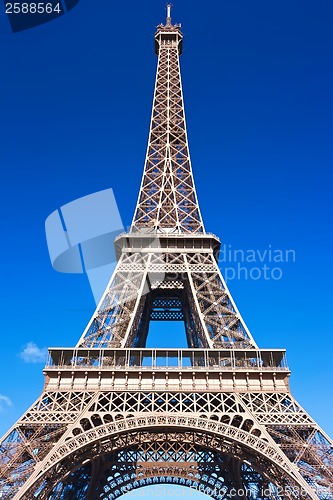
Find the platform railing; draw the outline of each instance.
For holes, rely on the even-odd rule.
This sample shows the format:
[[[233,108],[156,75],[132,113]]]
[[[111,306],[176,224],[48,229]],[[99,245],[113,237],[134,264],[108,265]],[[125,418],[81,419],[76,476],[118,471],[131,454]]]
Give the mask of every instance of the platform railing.
[[[219,370],[219,371],[240,369],[247,370],[288,370],[285,350],[255,349],[183,349],[117,348],[112,349],[86,348],[50,348],[46,369],[59,368],[112,369],[138,369],[171,370],[188,369]]]

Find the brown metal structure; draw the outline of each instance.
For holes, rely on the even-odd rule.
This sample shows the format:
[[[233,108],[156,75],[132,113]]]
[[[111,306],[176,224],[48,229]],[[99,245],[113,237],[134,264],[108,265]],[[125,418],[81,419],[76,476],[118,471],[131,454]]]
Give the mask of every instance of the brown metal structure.
[[[3,438],[0,445],[0,498],[18,500],[113,499],[135,488],[158,483],[182,484],[200,490],[219,500],[232,496],[237,499],[283,499],[308,498],[313,500],[333,498],[333,443],[292,397],[289,386],[289,372],[283,350],[259,349],[240,315],[217,265],[217,257],[220,243],[217,237],[205,232],[195,190],[187,141],[179,61],[182,48],[182,35],[179,25],[171,24],[169,5],[166,25],[158,25],[155,41],[158,64],[148,149],[138,201],[130,231],[115,240],[118,264],[98,307],[76,347],[49,349],[49,359],[45,371],[45,386],[42,395]],[[149,349],[145,347],[150,321],[179,321],[184,322],[188,345],[187,349]]]

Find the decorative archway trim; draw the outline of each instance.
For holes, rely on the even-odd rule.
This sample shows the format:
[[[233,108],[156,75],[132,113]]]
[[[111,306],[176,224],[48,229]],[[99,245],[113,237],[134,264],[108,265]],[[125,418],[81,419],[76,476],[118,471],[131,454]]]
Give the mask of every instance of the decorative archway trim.
[[[313,500],[318,498],[312,490],[305,482],[295,466],[288,461],[288,459],[268,442],[242,429],[236,428],[231,425],[195,416],[177,415],[158,415],[141,416],[126,418],[92,428],[60,443],[56,450],[52,451],[41,464],[24,486],[30,488],[34,482],[38,480],[58,463],[80,449],[114,436],[120,433],[145,430],[149,431],[168,428],[178,429],[182,431],[199,431],[227,439],[247,447],[272,462],[286,473],[295,482],[304,489]],[[15,499],[20,499],[23,492],[21,491]]]

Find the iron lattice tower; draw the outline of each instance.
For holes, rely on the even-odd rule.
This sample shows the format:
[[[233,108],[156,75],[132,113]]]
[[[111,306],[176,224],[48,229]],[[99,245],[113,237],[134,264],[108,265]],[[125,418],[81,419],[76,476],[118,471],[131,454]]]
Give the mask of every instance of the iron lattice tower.
[[[292,397],[288,382],[290,373],[286,364],[284,350],[259,349],[236,307],[217,265],[218,237],[205,232],[198,204],[191,168],[185,122],[179,61],[182,48],[182,35],[179,25],[171,24],[169,5],[166,24],[157,26],[155,41],[158,64],[147,156],[137,206],[130,231],[116,238],[118,264],[103,297],[86,329],[75,348],[51,348],[45,372],[45,385],[42,395],[2,439],[0,463],[0,491],[3,499],[88,499],[114,499],[134,488],[165,482],[195,487],[219,500],[232,496],[237,499],[293,499],[297,498],[326,499],[331,497],[333,481],[333,443]],[[145,349],[149,322],[156,321],[184,321],[188,345],[186,349]]]

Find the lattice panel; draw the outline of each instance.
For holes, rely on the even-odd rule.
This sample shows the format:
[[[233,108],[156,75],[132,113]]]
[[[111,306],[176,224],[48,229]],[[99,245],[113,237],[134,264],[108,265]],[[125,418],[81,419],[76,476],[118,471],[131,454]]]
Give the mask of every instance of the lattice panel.
[[[84,411],[95,395],[93,392],[79,391],[46,391],[33,407],[27,411],[25,415],[21,418],[22,422],[44,422],[42,423],[64,422],[69,423],[76,419],[78,414]]]
[[[114,273],[113,277],[104,295],[102,302],[93,317],[77,345],[84,347],[118,347],[122,346],[131,321],[134,310],[137,306],[138,297],[147,292],[145,278],[147,265],[149,257],[147,255],[139,253],[129,254],[123,253]]]
[[[311,424],[314,422],[299,405],[295,401],[290,394],[270,393],[248,393],[246,394],[239,394],[241,399],[249,410],[255,414],[258,421],[264,424],[279,424],[284,423],[289,425],[292,424]]]
[[[66,429],[66,426],[58,424],[51,424],[45,425],[26,423],[19,423],[6,439],[1,443],[0,450],[1,461],[0,462],[0,491],[3,499],[12,499],[18,488],[24,484],[34,470],[35,466],[42,460],[59,440]]]
[[[207,255],[199,253],[195,256],[186,257],[190,264],[192,292],[196,299],[204,324],[204,330],[211,347],[231,347],[252,348],[256,346],[254,341],[233,301],[230,293],[221,275],[213,255]],[[202,267],[199,271],[191,266]],[[210,260],[209,269],[206,268]]]
[[[306,478],[307,482],[318,489],[327,487],[333,484],[333,464],[332,447],[328,440],[324,437],[318,429],[315,423],[311,425],[295,426],[291,427],[290,425],[269,426],[268,429],[271,435],[282,449],[290,461],[297,464],[304,478]]]
[[[244,412],[243,406],[239,403],[234,394],[189,393],[151,392],[125,392],[121,393],[111,392],[100,393],[97,401],[88,409],[92,412],[113,412],[120,413],[125,412],[129,413],[134,412],[170,412],[183,413],[192,412],[209,413],[235,413]]]
[[[323,434],[317,425],[311,418],[296,402],[290,394],[268,393],[250,393],[238,395],[248,409],[252,411],[258,422],[265,424],[270,434],[289,459],[297,464],[306,480],[310,484],[316,489],[322,489],[327,492],[333,481],[333,449],[332,444]]]

